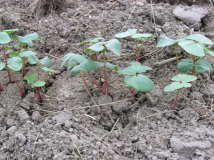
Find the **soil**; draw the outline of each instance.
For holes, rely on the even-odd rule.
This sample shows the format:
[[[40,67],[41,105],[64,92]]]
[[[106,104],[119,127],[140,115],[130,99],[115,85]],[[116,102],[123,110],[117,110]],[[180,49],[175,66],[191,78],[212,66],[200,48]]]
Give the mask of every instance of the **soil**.
[[[35,91],[25,81],[25,98],[22,99],[15,83],[9,83],[6,70],[0,71],[0,81],[4,89],[0,94],[0,160],[43,160],[50,159],[57,160],[84,159],[131,160],[136,159],[147,160],[210,160],[214,159],[214,115],[213,110],[214,82],[213,58],[211,59],[212,67],[209,72],[197,74],[198,80],[194,82],[191,89],[182,89],[178,99],[175,112],[171,110],[175,100],[176,92],[164,93],[163,88],[171,82],[171,78],[177,73],[176,60],[162,65],[159,62],[175,57],[173,47],[157,48],[157,43],[162,35],[175,39],[183,38],[190,34],[197,33],[205,35],[214,42],[214,12],[213,1],[182,1],[155,1],[151,8],[151,3],[146,1],[99,1],[67,0],[61,9],[47,11],[38,1],[26,0],[12,0],[8,2],[1,1],[0,17],[2,29],[11,29],[16,28],[20,30],[10,36],[13,40],[10,45],[16,44],[18,41],[12,38],[15,34],[23,36],[35,32],[39,33],[39,40],[34,42],[34,47],[28,49],[37,53],[39,59],[48,56],[52,61],[51,68],[57,72],[52,74],[51,73],[45,87],[41,88],[42,104],[38,104]],[[136,92],[134,99],[131,103],[132,88],[126,85],[124,81],[124,75],[119,75],[116,71],[108,70],[109,86],[110,95],[105,96],[85,77],[94,98],[90,97],[80,76],[73,76],[66,72],[67,68],[61,66],[63,56],[68,53],[76,53],[84,55],[91,59],[95,60],[95,55],[85,55],[83,50],[91,44],[76,45],[83,41],[91,38],[102,37],[108,39],[114,38],[114,34],[137,28],[139,33],[152,33],[154,38],[145,41],[140,58],[141,64],[154,68],[145,74],[155,82],[155,88],[148,93]],[[134,42],[129,38],[119,39],[122,45],[122,55],[118,57],[110,52],[106,53],[107,61],[118,66],[119,70],[123,69],[136,59]],[[199,7],[206,10],[205,14],[199,19],[200,27],[196,26],[178,18],[173,12],[177,6],[184,7]],[[36,67],[26,63],[27,73],[36,73]],[[93,71],[88,74],[98,81],[98,71]],[[179,47],[178,52],[181,57],[190,57]],[[21,86],[20,72],[13,72]],[[46,73],[40,71],[40,79],[45,79]],[[3,61],[3,54],[0,54],[0,60]],[[12,50],[11,49],[7,51],[7,56]],[[1,53],[4,51],[1,46]]]

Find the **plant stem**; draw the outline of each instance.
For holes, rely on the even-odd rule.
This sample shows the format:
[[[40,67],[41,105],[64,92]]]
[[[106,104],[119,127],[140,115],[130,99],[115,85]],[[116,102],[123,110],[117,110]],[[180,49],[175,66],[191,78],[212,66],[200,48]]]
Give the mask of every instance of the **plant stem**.
[[[195,66],[192,68],[192,72],[191,75],[194,75],[195,67]],[[196,58],[196,56],[193,56],[193,62],[195,65]],[[187,88],[190,90],[191,87]],[[190,82],[191,85],[193,82]]]
[[[91,92],[85,80],[80,71],[79,72],[79,73],[81,76],[85,84],[85,86],[86,86],[88,91],[92,98],[92,96]]]
[[[104,95],[105,95],[105,93],[101,87],[91,78],[87,72],[83,71],[86,75],[87,76],[88,76],[91,81],[101,90]]]
[[[134,97],[135,90],[134,88],[133,93],[131,99],[131,103]]]
[[[136,46],[136,51],[137,57],[136,61],[139,62],[139,54],[138,50],[137,41],[138,40],[134,39]]]
[[[100,85],[102,85],[101,76],[101,72],[100,67],[98,67],[99,73]],[[96,52],[97,61],[99,62],[98,52]]]
[[[39,101],[40,99],[39,103],[41,103],[40,88],[41,87],[38,87],[38,91]],[[39,81],[39,73],[40,65],[37,66],[38,71],[37,69],[37,75]]]
[[[7,60],[5,51],[5,47],[3,43],[4,56],[5,62],[7,67]],[[8,75],[10,83],[12,83],[12,82],[9,70],[8,71]]]
[[[41,103],[40,96],[39,92],[38,91],[36,86],[35,88],[36,92],[38,101],[38,103]]]
[[[24,99],[24,97],[23,93],[21,89],[14,76],[9,68],[7,68],[10,73],[12,76],[20,91],[22,99],[23,97]]]
[[[48,78],[49,74],[49,73],[48,71],[46,77],[45,82],[46,82]]]
[[[108,84],[107,71],[106,62],[105,57],[105,53],[106,47],[103,51],[103,55],[104,65],[104,80],[105,86],[103,87],[105,87],[104,91],[106,92],[104,93],[108,95],[109,93],[108,88]]]
[[[23,73],[24,75],[23,70],[23,66],[22,69],[22,76],[21,77],[22,85],[23,95],[25,93],[24,86],[23,80],[24,82],[23,77]]]
[[[176,56],[177,62],[177,67],[179,62],[179,60],[178,62],[177,49],[177,44],[172,45],[174,46]],[[179,68],[178,70],[178,75],[179,73]]]
[[[0,82],[0,91],[4,91],[1,84]]]
[[[23,65],[24,71],[24,75],[27,75],[25,65],[25,56],[24,59]],[[25,44],[25,52],[27,48],[27,44]]]
[[[174,105],[172,109],[173,110],[174,110],[177,102],[178,97],[180,90],[179,88],[177,94]]]
[[[142,42],[139,50],[139,55],[140,53],[144,42],[142,38]]]

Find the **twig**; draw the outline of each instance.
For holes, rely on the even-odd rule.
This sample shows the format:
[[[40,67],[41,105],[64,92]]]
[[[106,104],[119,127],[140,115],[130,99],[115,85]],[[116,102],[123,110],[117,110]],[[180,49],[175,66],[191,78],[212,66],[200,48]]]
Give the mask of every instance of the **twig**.
[[[40,135],[40,132],[39,132],[34,142],[33,150],[32,153],[33,153],[35,148],[36,142],[38,139]]]
[[[177,60],[177,58],[175,57],[171,58],[160,62],[155,62],[154,65],[160,66],[173,61]],[[182,56],[177,57],[180,58],[182,58]]]
[[[105,140],[105,143],[107,141],[109,136],[113,131],[115,127],[119,120],[119,118],[118,118],[111,130]]]
[[[70,137],[74,145],[77,150],[78,154],[80,155],[81,159],[83,159],[78,148],[75,143],[71,136]]]

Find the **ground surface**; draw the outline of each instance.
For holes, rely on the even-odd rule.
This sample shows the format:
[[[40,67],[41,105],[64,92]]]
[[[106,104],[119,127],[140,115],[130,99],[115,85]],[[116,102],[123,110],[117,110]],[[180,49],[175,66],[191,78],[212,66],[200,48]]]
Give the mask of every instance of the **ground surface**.
[[[194,33],[202,33],[214,42],[214,12],[214,8],[209,1],[202,3],[198,1],[197,6],[186,1],[171,5],[162,1],[151,6],[149,2],[143,1],[121,3],[108,1],[101,2],[76,0],[67,2],[62,12],[54,12],[46,13],[37,1],[11,1],[6,5],[2,1],[0,10],[1,26],[5,29],[19,28],[17,35],[25,35],[35,32],[39,33],[40,38],[30,50],[37,52],[40,59],[48,55],[52,60],[51,68],[57,72],[51,75],[45,87],[41,89],[43,101],[42,105],[38,105],[35,92],[29,84],[25,83],[26,96],[23,100],[15,83],[9,83],[6,70],[0,72],[0,81],[4,89],[0,94],[0,160],[21,160],[40,160],[51,159],[58,160],[79,159],[108,159],[117,160],[121,159],[128,160],[134,159],[169,160],[182,160],[186,159],[199,160],[209,160],[214,159],[214,116],[212,108],[214,92],[214,76],[213,63],[210,71],[198,75],[198,80],[194,82],[191,90],[182,89],[175,112],[171,110],[177,92],[164,93],[163,88],[170,83],[170,79],[177,73],[175,61],[158,66],[159,62],[175,57],[173,47],[156,48],[157,43],[163,34],[173,39],[178,39]],[[131,93],[132,89],[124,84],[124,75],[120,75],[115,71],[109,70],[108,75],[110,83],[110,95],[106,97],[85,77],[92,91],[93,98],[90,97],[80,77],[66,74],[66,67],[60,67],[64,55],[69,52],[82,54],[89,44],[77,46],[82,41],[90,38],[101,37],[110,39],[116,34],[136,27],[140,33],[152,33],[155,38],[145,41],[140,58],[142,64],[154,68],[145,74],[154,81],[155,87],[152,91],[145,93],[136,92],[134,100],[130,102]],[[122,57],[113,56],[111,52],[107,52],[107,60],[112,63],[118,65],[119,70],[125,68],[136,59],[135,48],[131,38],[119,39],[122,44]],[[27,64],[27,73],[36,73],[36,67]],[[98,81],[98,71],[94,71],[89,74]],[[183,57],[189,57],[184,51],[178,48],[179,55]],[[13,73],[20,83],[20,72]],[[39,79],[44,79],[46,75],[41,70]],[[183,13],[184,11],[191,11],[196,14]],[[88,55],[89,58],[94,59],[94,55]],[[3,62],[3,53],[0,58]],[[7,51],[8,55],[12,50]]]

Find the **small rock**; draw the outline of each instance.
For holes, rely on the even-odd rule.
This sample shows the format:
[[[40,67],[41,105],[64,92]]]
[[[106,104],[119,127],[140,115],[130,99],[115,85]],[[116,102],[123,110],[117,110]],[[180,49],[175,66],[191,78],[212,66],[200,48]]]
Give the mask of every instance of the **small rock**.
[[[198,119],[200,118],[198,113],[193,109],[191,108],[185,108],[187,109],[180,110],[178,113],[179,117],[181,117],[184,121],[185,122],[189,123],[190,121],[192,124],[196,124]]]
[[[67,119],[64,123],[64,124],[67,129],[71,128],[72,124],[72,122],[68,120]]]
[[[32,120],[37,121],[35,122],[40,122],[42,117],[38,111],[34,111],[32,115]]]
[[[61,112],[63,113],[60,113],[52,117],[53,120],[55,120],[60,123],[64,123],[66,120],[70,120],[73,116],[73,114],[71,113],[67,113]]]
[[[16,142],[19,146],[23,146],[24,145],[26,141],[26,137],[21,133],[17,133],[16,135],[15,133],[15,138]]]
[[[132,143],[136,143],[139,139],[139,138],[140,137],[136,136],[132,138],[131,141]]]
[[[11,126],[7,131],[8,133],[13,134],[17,131],[17,127],[15,126]]]
[[[28,121],[30,117],[29,116],[25,110],[24,109],[20,109],[22,110],[18,111],[18,116],[20,120],[21,123],[26,123],[27,119]]]

